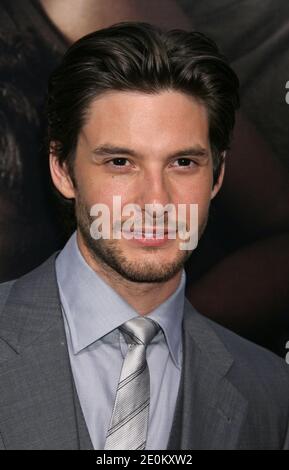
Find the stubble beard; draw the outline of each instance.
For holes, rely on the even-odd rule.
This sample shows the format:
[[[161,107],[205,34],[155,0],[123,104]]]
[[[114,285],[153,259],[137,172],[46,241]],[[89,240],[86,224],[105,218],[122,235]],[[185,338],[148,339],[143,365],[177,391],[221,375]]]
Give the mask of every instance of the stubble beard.
[[[162,262],[162,265],[154,261],[145,260],[139,261],[134,260],[130,261],[125,255],[119,244],[119,240],[102,238],[94,239],[90,233],[90,228],[92,221],[90,214],[90,210],[86,205],[78,192],[75,203],[77,226],[79,230],[86,248],[95,262],[108,274],[113,276],[115,273],[128,281],[139,283],[163,283],[168,281],[175,276],[183,269],[184,265],[191,255],[193,250],[178,250],[174,260],[170,262]],[[141,249],[149,253],[155,252],[159,248],[149,247],[145,247]],[[207,218],[199,230],[202,235],[207,222]]]

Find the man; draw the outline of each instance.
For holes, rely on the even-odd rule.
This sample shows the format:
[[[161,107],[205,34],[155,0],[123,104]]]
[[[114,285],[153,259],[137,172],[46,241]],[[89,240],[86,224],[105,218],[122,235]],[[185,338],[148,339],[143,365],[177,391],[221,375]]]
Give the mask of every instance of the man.
[[[77,229],[62,251],[54,254],[38,268],[16,280],[0,285],[0,308],[0,447],[7,449],[289,449],[289,374],[285,361],[234,334],[199,314],[184,296],[185,276],[184,264],[193,249],[180,249],[185,227],[194,232],[190,209],[198,205],[198,235],[204,232],[211,202],[222,185],[226,154],[234,124],[234,116],[238,103],[238,80],[213,42],[202,34],[177,30],[165,33],[147,23],[121,23],[83,37],[70,48],[50,80],[48,106],[51,175],[54,185],[70,207],[74,205]],[[95,224],[98,220],[96,207],[107,209],[108,218],[103,220],[103,237],[98,237]],[[129,212],[124,210],[132,205],[136,208],[138,228],[128,228]],[[173,209],[182,204],[187,209],[182,217],[175,217]],[[115,196],[121,197],[121,212],[116,214]],[[175,219],[175,237],[169,238],[173,226],[169,208]],[[164,230],[159,238],[156,234],[164,221]]]

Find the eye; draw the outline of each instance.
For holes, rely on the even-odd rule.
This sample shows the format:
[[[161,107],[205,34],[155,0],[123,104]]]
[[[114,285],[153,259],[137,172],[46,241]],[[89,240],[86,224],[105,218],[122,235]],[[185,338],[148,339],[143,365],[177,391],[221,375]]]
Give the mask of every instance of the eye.
[[[196,164],[196,162],[188,158],[179,158],[173,163],[178,162],[181,164],[177,166],[179,167],[190,168],[193,168]]]
[[[112,159],[106,162],[106,164],[110,164],[110,166],[117,167],[122,167],[126,166],[125,163],[128,162],[128,159],[119,157]]]

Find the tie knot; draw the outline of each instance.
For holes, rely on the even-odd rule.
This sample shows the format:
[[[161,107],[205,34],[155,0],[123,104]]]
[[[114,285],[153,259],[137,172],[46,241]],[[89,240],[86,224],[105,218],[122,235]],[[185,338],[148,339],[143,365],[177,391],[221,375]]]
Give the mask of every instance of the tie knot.
[[[123,324],[119,327],[120,330],[124,335],[126,342],[129,343],[142,344],[146,346],[153,338],[158,332],[160,328],[158,324],[150,318],[146,318],[139,316],[128,321]]]

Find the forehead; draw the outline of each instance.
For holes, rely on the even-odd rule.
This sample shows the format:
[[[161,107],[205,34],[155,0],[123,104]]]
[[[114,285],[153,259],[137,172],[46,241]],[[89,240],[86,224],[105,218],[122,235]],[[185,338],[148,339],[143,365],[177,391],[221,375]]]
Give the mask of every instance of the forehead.
[[[87,117],[81,133],[88,142],[95,143],[98,139],[110,141],[113,137],[119,143],[149,144],[159,142],[184,143],[184,140],[192,143],[192,140],[202,145],[206,144],[208,140],[208,115],[205,105],[189,95],[173,90],[168,90],[153,94],[149,94],[140,92],[114,91],[107,92],[92,101],[88,110]]]

